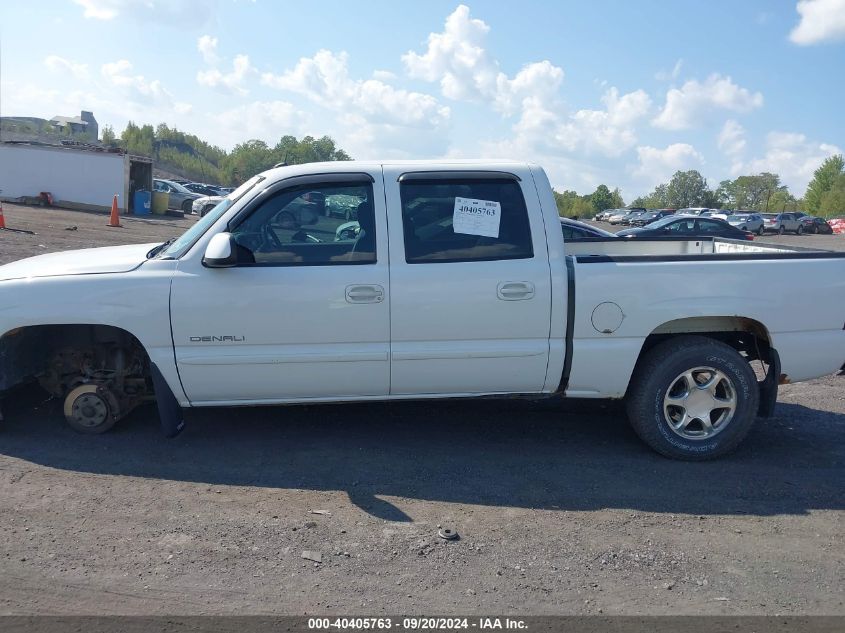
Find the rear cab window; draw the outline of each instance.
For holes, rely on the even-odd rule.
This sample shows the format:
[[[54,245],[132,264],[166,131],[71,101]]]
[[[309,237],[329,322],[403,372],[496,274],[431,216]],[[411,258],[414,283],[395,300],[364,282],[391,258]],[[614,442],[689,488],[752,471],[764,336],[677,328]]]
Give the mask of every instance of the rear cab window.
[[[447,177],[439,176],[435,178],[416,177],[406,181],[399,180],[406,263],[411,264],[484,261],[534,258],[534,251],[527,208],[519,182],[515,178],[501,177],[475,177],[457,175]]]

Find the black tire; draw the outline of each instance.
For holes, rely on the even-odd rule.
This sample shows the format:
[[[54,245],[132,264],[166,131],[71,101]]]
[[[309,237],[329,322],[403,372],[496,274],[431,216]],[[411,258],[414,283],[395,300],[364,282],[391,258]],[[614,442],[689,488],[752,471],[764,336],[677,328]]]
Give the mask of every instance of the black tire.
[[[184,200],[181,206],[182,211],[187,214],[191,214],[192,210],[192,200]]]
[[[200,217],[204,217],[210,210],[214,208],[214,205],[207,205],[202,208],[200,215]]]
[[[756,418],[759,400],[759,389],[754,371],[746,360],[736,351],[724,343],[705,337],[689,335],[671,339],[656,346],[640,357],[626,395],[626,407],[630,423],[639,437],[658,453],[670,458],[689,461],[700,461],[717,458],[735,450],[749,432]],[[698,367],[714,368],[728,378],[735,395],[736,405],[733,415],[719,431],[709,437],[689,440],[672,429],[664,411],[664,398],[683,373]]]
[[[757,233],[758,236],[763,236],[765,231],[763,226],[761,225],[758,230]]]
[[[796,235],[802,235],[803,231],[803,224],[799,224],[799,226],[797,230],[796,231]]]
[[[785,229],[783,225],[780,225],[778,232],[779,235],[784,235],[785,233]]]

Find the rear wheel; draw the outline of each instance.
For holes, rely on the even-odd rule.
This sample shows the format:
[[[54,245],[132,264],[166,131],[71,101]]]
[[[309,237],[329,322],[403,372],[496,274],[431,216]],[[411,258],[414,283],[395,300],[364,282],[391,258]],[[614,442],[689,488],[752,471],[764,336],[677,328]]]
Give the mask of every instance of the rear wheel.
[[[759,236],[763,236],[764,232],[764,228],[762,224],[758,229],[757,231],[757,235]]]
[[[784,235],[785,233],[785,229],[783,225],[781,225],[778,230],[778,234],[780,235]]]
[[[803,224],[799,224],[799,226],[797,230],[796,231],[796,235],[801,235],[803,232]]]
[[[759,400],[759,390],[754,372],[746,360],[729,345],[705,337],[683,336],[659,344],[640,358],[625,399],[629,420],[638,436],[652,448],[666,457],[685,460],[705,460],[721,456],[735,449],[748,433],[755,419]]]
[[[181,208],[184,213],[189,214],[192,212],[192,200],[186,200],[182,203]]]

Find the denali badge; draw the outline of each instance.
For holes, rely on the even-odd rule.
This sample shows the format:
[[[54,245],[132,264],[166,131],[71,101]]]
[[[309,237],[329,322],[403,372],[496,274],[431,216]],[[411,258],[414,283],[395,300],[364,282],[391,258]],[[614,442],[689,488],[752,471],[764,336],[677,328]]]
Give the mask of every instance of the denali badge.
[[[221,336],[190,336],[189,338],[190,342],[245,342],[245,336],[239,336],[223,335]]]

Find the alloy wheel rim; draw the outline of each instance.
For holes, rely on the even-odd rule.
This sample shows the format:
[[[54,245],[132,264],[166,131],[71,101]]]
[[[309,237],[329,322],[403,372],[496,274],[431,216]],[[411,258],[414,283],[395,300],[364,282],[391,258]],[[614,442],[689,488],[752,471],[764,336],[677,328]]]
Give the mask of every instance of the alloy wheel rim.
[[[723,372],[712,367],[702,366],[685,371],[672,380],[664,397],[663,406],[664,420],[671,430],[680,437],[690,440],[704,440],[709,439],[721,432],[729,425],[735,415],[737,404],[736,390],[731,379]]]

